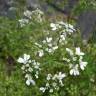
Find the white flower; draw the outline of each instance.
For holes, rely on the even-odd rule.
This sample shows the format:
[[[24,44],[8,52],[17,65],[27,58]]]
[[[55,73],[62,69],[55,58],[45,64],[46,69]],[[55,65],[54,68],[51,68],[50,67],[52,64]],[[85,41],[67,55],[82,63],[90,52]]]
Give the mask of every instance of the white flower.
[[[43,50],[39,50],[38,53],[39,53],[39,57],[42,57],[44,55],[44,51]]]
[[[46,87],[50,87],[49,83],[46,83]]]
[[[48,47],[52,47],[52,43],[50,43],[49,42]]]
[[[84,53],[80,51],[80,47],[77,47],[76,49],[76,53],[75,54],[79,56],[85,55],[84,54]]]
[[[35,77],[38,79],[39,78],[37,73],[36,75],[35,73]]]
[[[61,21],[59,22],[58,23],[58,24],[63,25],[67,24],[66,23],[62,21]]]
[[[44,43],[42,44],[46,44],[46,40],[41,41]]]
[[[65,26],[66,29],[70,29],[75,31],[74,26],[65,22],[61,21],[57,23],[60,23],[58,24]]]
[[[69,24],[68,25],[69,28],[74,30],[74,29],[73,25]]]
[[[66,47],[66,51],[72,56],[73,55],[73,51],[71,49],[67,48]]]
[[[52,37],[47,37],[46,39],[47,43],[50,43],[52,41]]]
[[[24,65],[20,68],[23,70],[25,70],[25,66]]]
[[[43,15],[44,14],[42,10],[41,12],[41,10],[37,8],[35,11],[33,11],[31,12],[35,13]]]
[[[65,73],[62,73],[60,71],[57,77],[60,81],[61,80],[66,77]]]
[[[47,75],[47,80],[49,81],[51,79],[52,75],[50,74]]]
[[[28,69],[29,72],[32,72],[33,70],[30,66]]]
[[[73,26],[73,25],[66,23],[65,22],[65,27],[66,29],[70,29],[75,31],[74,27]]]
[[[84,70],[87,64],[87,62],[80,61],[80,66],[81,70]]]
[[[51,22],[50,27],[52,28],[52,32],[53,31],[57,30],[56,24],[52,23]]]
[[[37,63],[34,67],[35,69],[39,69],[39,65]]]
[[[51,49],[55,50],[58,49],[58,46],[55,46]]]
[[[67,30],[66,28],[66,32],[70,33],[69,34],[73,33],[73,30],[68,28]]]
[[[30,65],[28,64],[24,65],[27,67],[30,67]]]
[[[44,93],[46,90],[46,88],[42,87],[40,87],[40,91],[42,91]]]
[[[54,80],[58,78],[58,75],[56,73],[52,78],[52,80]]]
[[[65,40],[66,36],[66,34],[61,34],[60,37],[62,40]]]
[[[57,86],[57,83],[53,82],[52,86],[53,84],[53,87],[55,87]]]
[[[75,75],[73,76],[79,75],[78,64],[74,65],[76,66],[71,66],[72,68],[70,71],[70,75]]]
[[[42,48],[42,45],[41,45],[36,42],[35,45],[41,48]]]
[[[65,62],[70,62],[70,59],[64,58],[61,60],[67,61]]]
[[[50,89],[49,92],[52,93],[53,93],[53,89]]]
[[[19,22],[21,27],[23,27],[30,22],[29,21],[28,19],[20,19]]]
[[[29,17],[27,18],[31,19],[32,12],[28,10],[27,9],[24,13],[24,16]]]
[[[54,51],[50,48],[46,48],[45,50],[50,53],[52,53]]]
[[[31,79],[27,79],[26,81],[26,85],[28,85],[29,87],[30,84],[35,85],[35,81]]]
[[[29,87],[30,84],[35,85],[35,82],[32,78],[30,74],[26,74],[25,77],[26,78],[27,78],[26,83]]]
[[[33,18],[39,23],[41,23],[43,21],[43,17],[44,13],[40,10],[37,8],[36,10],[32,11],[32,16],[36,18]]]
[[[84,56],[80,56],[79,59],[79,61],[82,61],[83,57]]]
[[[20,63],[26,64],[29,63],[30,55],[24,54],[22,59],[20,56],[19,59],[17,61]]]
[[[66,76],[65,73],[58,72],[60,73],[57,75],[57,79],[58,79],[60,84],[62,85],[60,86],[64,86],[63,81],[62,83],[62,78],[63,80]]]
[[[77,59],[77,57],[73,57],[73,61],[76,61]]]

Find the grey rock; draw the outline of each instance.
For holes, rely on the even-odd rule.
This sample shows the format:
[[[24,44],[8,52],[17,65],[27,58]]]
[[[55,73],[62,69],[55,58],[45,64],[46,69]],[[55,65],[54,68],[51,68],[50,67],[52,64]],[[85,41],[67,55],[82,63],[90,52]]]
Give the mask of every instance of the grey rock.
[[[14,11],[15,7],[12,5],[14,5],[13,2],[14,4],[13,0],[0,0],[0,16],[5,16],[11,18],[9,19],[14,19],[16,16],[15,9]]]
[[[88,10],[81,12],[81,13],[78,18],[77,23],[77,28],[79,28],[81,32],[81,37],[82,35],[83,40],[88,40],[91,36],[92,38],[93,33],[94,33],[96,33],[96,32],[95,32],[96,30],[96,10]],[[95,34],[94,38],[95,37],[96,39],[96,34]]]
[[[0,0],[0,15],[6,14],[6,10],[7,12],[10,6],[8,2],[10,1],[8,0]]]
[[[26,0],[26,5],[29,9],[33,9],[33,10],[37,8],[40,8],[40,4],[39,0]]]

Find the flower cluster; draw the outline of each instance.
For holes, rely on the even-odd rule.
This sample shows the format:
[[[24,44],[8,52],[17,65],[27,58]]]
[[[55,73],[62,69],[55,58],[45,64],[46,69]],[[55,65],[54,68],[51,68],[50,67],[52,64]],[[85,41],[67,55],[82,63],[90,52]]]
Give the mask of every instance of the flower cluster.
[[[80,47],[75,48],[75,51],[74,51],[68,48],[66,48],[66,50],[68,54],[68,58],[63,58],[63,60],[65,60],[69,65],[70,71],[70,75],[74,75],[75,76],[80,74],[79,69],[84,70],[87,64],[87,62],[84,62],[83,59],[84,54],[85,53],[81,52]],[[71,59],[68,59],[69,58]]]
[[[54,32],[55,31],[60,29],[64,30],[64,31],[69,33],[70,34],[74,32],[75,31],[76,31],[74,28],[74,26],[68,23],[66,23],[62,21],[55,23],[51,23],[50,26]]]
[[[26,10],[24,13],[24,18],[20,19],[19,22],[21,27],[23,27],[27,25],[32,18],[36,21],[38,22],[42,22],[43,20],[43,12],[37,8],[36,10],[32,11]]]
[[[55,23],[51,23],[50,26],[52,31],[58,31],[59,29],[60,33],[59,31],[60,34],[59,39],[59,43],[64,44],[65,44],[67,43],[66,39],[68,35],[70,35],[75,31],[76,31],[74,28],[74,26],[68,23],[62,21]]]
[[[40,63],[36,62],[35,60],[31,60],[30,57],[30,55],[24,54],[23,57],[19,57],[19,59],[17,61],[22,64],[23,64],[21,68],[23,72],[24,76],[25,74],[26,82],[26,83],[29,87],[30,84],[35,85],[35,81],[33,80],[34,78],[37,79],[39,78],[39,71],[41,70],[39,66],[40,66]]]
[[[45,46],[46,46],[45,51],[49,52],[47,53],[53,53],[57,48],[58,50],[58,45],[57,44],[53,42],[53,38],[51,37],[46,37],[46,39],[42,41]]]
[[[44,87],[40,87],[40,91],[44,92],[43,93],[47,91],[50,91],[48,92],[52,93],[56,90],[59,90],[59,88],[64,86],[63,81],[63,80],[66,76],[66,74],[61,72],[59,72],[59,73],[54,75],[50,74],[47,75],[46,81],[47,81]]]
[[[36,84],[36,79],[38,79],[37,82],[40,80],[39,75],[41,75],[43,79],[44,79],[45,82],[42,81],[42,85],[39,85],[40,91],[44,93],[46,92],[53,93],[56,91],[57,91],[62,87],[64,87],[64,80],[69,76],[70,78],[69,74],[73,76],[77,76],[80,75],[80,72],[85,70],[86,66],[87,66],[87,62],[83,61],[84,57],[85,54],[81,51],[80,47],[76,47],[75,49],[71,48],[66,48],[65,44],[71,43],[67,41],[69,40],[68,37],[72,37],[71,36],[74,31],[76,31],[73,26],[73,25],[66,23],[62,21],[61,22],[53,23],[50,24],[51,30],[50,29],[46,29],[46,30],[42,28],[42,34],[40,34],[40,39],[39,36],[39,32],[37,38],[39,39],[34,39],[32,48],[33,47],[36,47],[33,49],[37,50],[33,53],[35,53],[35,58],[38,58],[35,60],[40,60],[38,61],[43,63],[42,64],[42,69],[45,73],[40,74],[40,70],[41,70],[40,63],[39,63],[36,61],[31,59],[30,56],[31,55],[24,54],[23,57],[19,57],[19,58],[17,61],[20,63],[22,63],[22,67],[21,68],[25,76],[26,82],[26,83],[28,86],[32,84],[33,85],[35,85]],[[23,19],[19,20],[21,27],[25,26],[29,21],[30,20],[34,19],[35,21],[41,23],[43,19],[42,20],[43,12],[38,9],[36,10],[31,12],[27,10],[27,11],[24,12],[24,17],[25,15],[26,19]],[[44,71],[47,69],[44,69],[43,65],[43,64],[47,63],[49,67],[51,67],[50,64],[49,64],[51,61],[54,65],[52,66],[55,66],[55,63],[61,64],[60,67],[61,68],[61,66],[65,68],[64,73],[61,72],[62,70],[59,72],[57,71],[56,74],[52,74],[48,74]],[[66,65],[62,64],[61,62],[61,61],[62,57],[65,64],[66,62]],[[43,76],[47,75],[46,74],[48,75],[45,77],[47,78],[43,78]],[[47,56],[51,56],[50,57],[50,58],[46,58]],[[49,73],[50,73],[50,68],[49,68],[48,72]],[[54,60],[47,60],[49,59],[54,59]],[[54,72],[54,69],[55,67],[52,68]],[[57,67],[59,66],[56,66],[57,70],[58,68]],[[51,58],[53,56],[55,57],[53,58]],[[39,40],[38,41],[34,41],[37,40]],[[64,46],[62,45],[63,43],[64,45]],[[38,85],[38,83],[37,83],[37,87]],[[37,42],[39,41],[39,43]],[[63,51],[64,50],[66,51]],[[56,61],[57,60],[59,61]]]
[[[56,42],[54,42],[52,37],[46,37],[42,42],[42,44],[35,43],[36,46],[40,48],[40,50],[35,53],[38,53],[39,57],[40,57],[44,56],[44,52],[47,52],[51,54],[54,53],[55,50],[58,49],[58,44],[57,46]]]
[[[37,8],[34,12],[33,10],[32,13],[34,20],[38,22],[39,23],[41,23],[44,19],[44,15],[43,17],[44,14],[41,10]]]
[[[32,12],[28,10],[27,9],[24,13],[24,16],[29,19],[33,18],[32,17]]]
[[[23,27],[29,23],[29,20],[27,19],[23,19],[25,18],[19,20],[19,22],[21,27]]]

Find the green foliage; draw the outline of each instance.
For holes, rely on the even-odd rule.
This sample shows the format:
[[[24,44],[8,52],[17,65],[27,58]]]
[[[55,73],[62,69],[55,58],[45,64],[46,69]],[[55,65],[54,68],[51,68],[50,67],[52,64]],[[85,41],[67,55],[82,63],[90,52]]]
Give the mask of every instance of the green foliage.
[[[52,31],[50,31],[50,25],[49,27],[50,22],[45,18],[45,20],[41,23],[39,23],[35,20],[30,20],[30,22],[25,26],[21,28],[19,24],[18,20],[10,20],[7,18],[2,18],[4,17],[0,18],[0,96],[95,96],[96,94],[96,44],[92,43],[93,44],[89,43],[87,46],[83,45],[82,41],[79,35],[73,35],[71,38],[69,35],[68,40],[68,44],[62,46],[61,44],[60,47],[60,48],[55,51],[54,54],[45,54],[45,57],[41,57],[43,58],[41,59],[36,55],[35,57],[34,55],[36,51],[40,49],[34,43],[38,42],[39,43],[41,44],[43,42],[41,42],[47,35],[52,36],[54,40],[55,40],[58,35],[60,30],[56,33],[52,33]],[[80,76],[75,77],[73,76],[69,76],[69,73],[68,75],[69,77],[65,79],[64,83],[64,87],[63,87],[58,91],[57,91],[52,94],[50,94],[47,92],[43,94],[40,92],[39,88],[40,86],[45,84],[42,82],[46,82],[44,78],[46,78],[46,74],[50,73],[49,72],[53,74],[60,71],[66,72],[67,68],[64,61],[62,61],[61,57],[66,54],[65,49],[66,47],[74,49],[76,46],[80,46],[80,47],[85,53],[86,54],[84,58],[88,63],[87,67],[86,68],[83,72],[81,72]],[[41,74],[37,84],[34,86],[28,86],[25,84],[25,80],[21,70],[21,65],[17,63],[17,61],[18,57],[25,53],[30,54],[32,58],[37,60],[41,63],[41,67],[44,68],[41,70]],[[14,62],[15,62],[12,69],[11,70],[11,74],[12,75],[8,76],[8,70],[5,68],[12,65],[6,65],[9,63],[6,59],[11,56],[13,59],[14,57]],[[46,30],[51,32],[50,33],[46,35]]]
[[[86,10],[92,9],[96,9],[96,1],[94,0],[80,0],[79,2],[74,9],[73,12],[78,15],[79,14],[83,11]]]

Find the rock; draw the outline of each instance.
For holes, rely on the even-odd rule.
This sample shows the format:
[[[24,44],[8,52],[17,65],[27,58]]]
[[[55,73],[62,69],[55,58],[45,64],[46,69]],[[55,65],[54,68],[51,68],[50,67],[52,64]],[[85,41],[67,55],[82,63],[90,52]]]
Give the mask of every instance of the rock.
[[[10,6],[8,2],[10,1],[8,0],[0,0],[0,15],[6,15],[6,13],[8,10]]]
[[[16,11],[14,6],[12,5],[14,5],[13,2],[14,4],[13,0],[0,0],[0,16],[5,16],[10,18],[11,19],[17,18],[16,17],[16,12],[14,11]]]
[[[26,4],[27,8],[33,10],[37,8],[40,8],[40,4],[39,0],[26,0]]]
[[[96,27],[95,29],[96,25],[96,10],[86,10],[82,12],[81,12],[79,16],[77,22],[77,26],[76,24],[77,28],[79,28],[80,29],[82,38],[84,39],[82,40],[89,40],[89,38],[93,35],[94,31],[96,33],[95,30],[96,32]],[[95,35],[94,37],[96,38],[96,34]]]

